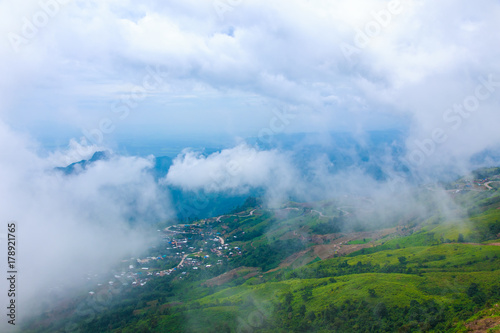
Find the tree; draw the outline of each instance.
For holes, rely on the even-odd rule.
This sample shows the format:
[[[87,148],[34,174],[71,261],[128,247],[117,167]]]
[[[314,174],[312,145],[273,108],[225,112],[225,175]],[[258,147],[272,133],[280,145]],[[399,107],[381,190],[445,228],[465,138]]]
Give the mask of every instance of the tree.
[[[479,289],[479,285],[476,283],[471,283],[466,292],[467,296],[472,299],[475,303],[480,304],[484,303],[486,299],[486,295]]]
[[[285,294],[285,298],[284,303],[285,307],[289,307],[291,304],[293,300],[293,294],[290,292],[288,292]]]
[[[462,243],[465,241],[464,238],[463,234],[460,233],[458,236],[457,242]]]
[[[304,317],[306,312],[306,305],[304,304],[302,304],[299,309],[299,315],[300,317]]]
[[[311,287],[307,287],[304,291],[302,295],[302,299],[307,302],[312,296],[312,289]]]
[[[387,316],[388,312],[386,305],[382,302],[381,302],[377,304],[374,309],[374,316],[377,318],[383,318]]]

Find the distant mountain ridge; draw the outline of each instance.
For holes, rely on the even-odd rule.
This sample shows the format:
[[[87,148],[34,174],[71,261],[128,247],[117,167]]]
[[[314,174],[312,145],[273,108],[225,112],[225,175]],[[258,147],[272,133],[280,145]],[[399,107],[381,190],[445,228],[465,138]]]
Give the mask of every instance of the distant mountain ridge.
[[[98,161],[104,160],[108,160],[110,158],[111,154],[107,151],[96,151],[89,160],[82,160],[71,164],[65,167],[56,167],[55,170],[63,172],[65,175],[69,175],[74,174],[86,169],[89,166]]]

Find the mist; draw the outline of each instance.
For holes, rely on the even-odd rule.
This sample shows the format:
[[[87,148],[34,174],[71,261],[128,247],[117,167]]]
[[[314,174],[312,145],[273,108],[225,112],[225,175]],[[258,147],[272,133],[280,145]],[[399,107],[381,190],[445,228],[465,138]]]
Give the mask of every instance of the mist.
[[[42,159],[37,153],[38,145],[29,138],[12,131],[0,123],[0,143],[2,154],[0,158],[0,182],[2,186],[0,216],[1,221],[16,223],[18,287],[20,321],[46,308],[41,306],[55,306],[57,302],[78,293],[91,291],[83,289],[90,274],[105,277],[120,260],[139,254],[153,244],[151,236],[151,224],[165,220],[172,212],[167,195],[161,192],[148,170],[152,167],[152,161],[145,158],[113,156],[108,160],[98,161],[75,174],[67,175],[55,170],[61,161],[67,162],[66,156],[71,157],[74,151],[58,152]],[[6,238],[7,229],[1,232]]]

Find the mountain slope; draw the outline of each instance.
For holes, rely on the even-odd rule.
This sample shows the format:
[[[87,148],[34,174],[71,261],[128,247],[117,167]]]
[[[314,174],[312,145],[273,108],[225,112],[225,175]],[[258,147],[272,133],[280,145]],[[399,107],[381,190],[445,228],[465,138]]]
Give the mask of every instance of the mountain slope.
[[[279,208],[269,209],[256,200],[250,199],[238,209],[220,216],[168,227],[159,233],[161,242],[141,257],[141,263],[124,260],[118,271],[131,276],[138,283],[119,287],[107,286],[94,291],[99,297],[83,294],[71,304],[44,314],[43,325],[26,327],[26,332],[63,332],[66,325],[72,323],[85,332],[367,332],[465,332],[470,328],[496,325],[495,305],[500,301],[500,191],[483,185],[473,189],[460,188],[446,191],[446,195],[453,203],[444,211],[442,205],[433,204],[434,190],[418,189],[419,204],[426,203],[426,213],[417,217],[411,210],[394,215],[381,226],[361,222],[367,215],[377,217],[374,203],[366,198],[350,198],[352,205],[346,205],[346,198],[312,203],[290,202]],[[82,308],[92,312],[92,319],[82,315]],[[106,294],[106,304],[100,302]]]

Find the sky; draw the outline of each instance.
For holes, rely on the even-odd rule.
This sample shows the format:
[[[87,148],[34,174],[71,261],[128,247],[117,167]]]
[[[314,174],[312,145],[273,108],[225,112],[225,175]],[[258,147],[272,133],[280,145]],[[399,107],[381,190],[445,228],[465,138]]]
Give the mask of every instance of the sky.
[[[437,128],[448,130],[449,146],[460,146],[481,127],[481,131],[498,139],[493,119],[498,101],[498,84],[486,99],[480,101],[479,112],[461,122],[458,129],[451,128],[460,120],[443,119],[447,109],[474,93],[477,85],[490,76],[500,80],[498,60],[499,46],[498,26],[499,4],[494,1],[479,1],[472,4],[465,1],[360,1],[184,1],[180,3],[167,1],[45,1],[2,1],[1,46],[1,74],[4,78],[0,92],[2,103],[0,117],[11,128],[30,135],[43,144],[67,145],[71,138],[81,138],[111,146],[132,137],[137,141],[224,136],[228,138],[256,136],[270,126],[276,112],[293,112],[294,119],[283,126],[276,125],[277,132],[358,131],[394,128],[409,128],[412,134],[410,146],[415,146],[414,139],[425,140],[432,137],[432,131]],[[483,147],[490,138],[484,138],[477,144]]]
[[[104,266],[124,254],[133,239],[141,249],[147,237],[125,223],[131,213],[150,220],[163,220],[174,214],[168,195],[159,190],[166,184],[187,190],[228,191],[241,194],[253,187],[264,187],[269,197],[282,199],[311,187],[300,178],[290,153],[250,146],[242,139],[252,137],[264,144],[269,137],[285,133],[311,133],[349,132],[361,142],[367,131],[396,129],[404,131],[405,162],[411,169],[427,174],[453,166],[468,170],[470,157],[486,149],[498,151],[500,140],[500,62],[500,2],[491,0],[466,1],[290,0],[139,1],[119,0],[30,0],[20,1],[0,0],[0,201],[0,226],[16,220],[22,229],[22,258],[38,253],[37,263],[25,260],[25,288],[29,275],[37,274],[37,282],[25,293],[32,295],[57,274],[66,272],[75,258],[85,258],[74,274],[84,272],[98,260]],[[319,158],[311,162],[311,178],[323,190],[348,186],[352,179],[373,185],[375,193],[379,186],[357,169],[348,174],[332,175],[327,172],[331,161]],[[52,170],[89,157],[101,148],[129,152],[98,163],[86,171],[66,179]],[[147,171],[153,166],[152,154],[168,153],[178,154],[168,175],[157,182]],[[186,148],[206,145],[226,148],[207,156]],[[400,178],[394,177],[388,181],[393,184]]]

